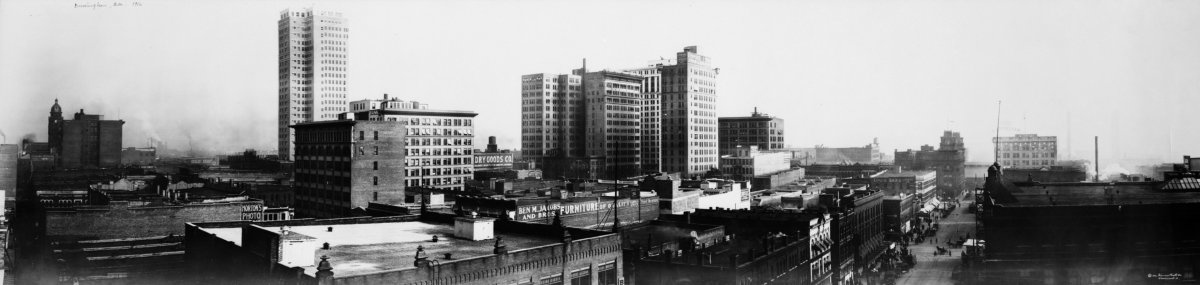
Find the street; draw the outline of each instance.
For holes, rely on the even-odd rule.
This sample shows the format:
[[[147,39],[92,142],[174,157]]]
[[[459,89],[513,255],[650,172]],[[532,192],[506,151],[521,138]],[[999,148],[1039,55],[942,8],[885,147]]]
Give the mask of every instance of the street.
[[[974,237],[975,215],[966,211],[967,206],[959,206],[950,215],[939,221],[940,228],[936,235],[936,239],[928,237],[924,242],[917,244],[911,244],[907,247],[915,257],[915,266],[907,273],[901,276],[897,283],[901,285],[942,284],[953,284],[952,273],[961,266],[962,247],[949,247],[945,242],[955,240],[968,234]],[[949,249],[952,255],[934,255],[937,246]],[[962,201],[962,205],[967,205],[971,201]]]

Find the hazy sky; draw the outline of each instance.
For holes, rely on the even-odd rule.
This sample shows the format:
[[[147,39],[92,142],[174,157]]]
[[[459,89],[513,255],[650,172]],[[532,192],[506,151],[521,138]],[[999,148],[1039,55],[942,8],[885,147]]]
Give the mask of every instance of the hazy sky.
[[[996,129],[996,101],[1003,100],[1001,134],[1030,133],[1059,136],[1061,157],[1091,158],[1093,136],[1101,136],[1101,159],[1154,159],[1175,161],[1185,154],[1200,155],[1200,136],[1192,110],[1200,106],[1200,1],[951,1],[478,1],[316,2],[316,7],[342,11],[349,17],[350,100],[390,95],[429,103],[432,109],[476,110],[478,139],[495,134],[503,149],[520,146],[520,75],[541,72],[567,73],[587,57],[590,69],[638,67],[694,44],[718,66],[718,113],[722,116],[744,116],[754,109],[786,119],[788,145],[862,146],[877,136],[886,151],[936,145],[943,129],[961,131],[974,161],[991,161],[990,138]],[[48,109],[56,97],[69,115],[81,109],[125,120],[125,146],[142,146],[147,136],[158,136],[173,147],[229,151],[251,148],[274,151],[277,108],[277,22],[281,9],[313,5],[309,2],[241,2],[123,1],[123,7],[75,8],[90,1],[0,1],[0,129],[12,144],[31,132],[44,142]]]

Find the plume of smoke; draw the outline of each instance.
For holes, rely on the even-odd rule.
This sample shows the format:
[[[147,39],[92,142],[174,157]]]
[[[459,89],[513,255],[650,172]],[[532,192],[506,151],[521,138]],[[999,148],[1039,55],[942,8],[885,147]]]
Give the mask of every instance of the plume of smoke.
[[[0,138],[2,138],[2,140],[0,140],[0,143],[7,143],[7,137],[5,133],[1,130],[0,131]]]

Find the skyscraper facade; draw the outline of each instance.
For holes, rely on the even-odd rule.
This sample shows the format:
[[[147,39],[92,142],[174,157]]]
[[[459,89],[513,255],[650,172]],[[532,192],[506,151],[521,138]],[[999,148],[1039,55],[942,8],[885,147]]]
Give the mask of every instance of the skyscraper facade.
[[[642,134],[641,140],[642,168],[643,172],[653,173],[662,171],[661,165],[662,161],[662,143],[661,139],[662,133],[661,117],[662,109],[661,105],[662,83],[661,68],[666,65],[674,65],[674,59],[667,60],[665,59],[652,62],[645,67],[629,69],[625,71],[642,76],[641,130]]]
[[[548,158],[571,158],[583,156],[584,125],[586,112],[584,108],[584,98],[582,94],[582,76],[578,74],[564,74],[538,73],[522,76],[522,157],[542,163]],[[581,69],[576,73],[582,73]]]
[[[347,19],[339,12],[316,10],[309,8],[282,10],[278,24],[278,37],[279,89],[278,130],[279,156],[283,159],[292,160],[292,149],[295,136],[290,126],[298,123],[331,120],[336,119],[339,113],[348,111],[347,100],[347,46],[348,36]]]
[[[641,118],[642,98],[641,89],[642,77],[632,73],[608,71],[607,70],[585,73],[583,87],[586,109],[586,150],[588,157],[600,157],[604,166],[599,177],[620,179],[641,174]]]
[[[662,166],[664,172],[677,172],[689,176],[705,174],[708,170],[718,168],[718,122],[716,114],[716,80],[717,71],[710,64],[709,57],[698,54],[696,46],[689,46],[677,54],[675,65],[664,66],[661,73],[663,85],[662,106]]]

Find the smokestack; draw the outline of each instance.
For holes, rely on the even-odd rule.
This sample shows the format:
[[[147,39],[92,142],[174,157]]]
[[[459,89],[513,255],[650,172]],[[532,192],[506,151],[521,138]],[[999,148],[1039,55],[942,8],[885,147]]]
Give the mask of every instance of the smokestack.
[[[1099,182],[1099,177],[1100,173],[1099,170],[1098,149],[1098,136],[1095,136],[1094,143],[1094,159],[1095,177],[1094,181]]]

